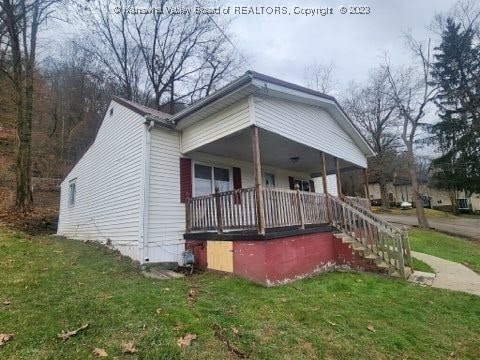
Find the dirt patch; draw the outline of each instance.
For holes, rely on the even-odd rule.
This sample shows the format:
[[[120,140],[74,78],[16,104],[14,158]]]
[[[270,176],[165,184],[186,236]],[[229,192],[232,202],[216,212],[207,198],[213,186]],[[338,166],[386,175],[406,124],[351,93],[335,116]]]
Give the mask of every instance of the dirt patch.
[[[9,228],[22,231],[32,235],[43,235],[56,233],[58,221],[58,210],[55,208],[43,208],[34,208],[33,210],[26,213],[16,211],[12,209],[0,209],[0,224]]]

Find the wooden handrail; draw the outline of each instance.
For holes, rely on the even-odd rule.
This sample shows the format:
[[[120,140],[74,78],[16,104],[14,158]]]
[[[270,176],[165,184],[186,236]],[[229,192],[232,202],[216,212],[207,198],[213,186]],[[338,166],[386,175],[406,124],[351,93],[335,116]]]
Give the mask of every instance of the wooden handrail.
[[[333,225],[351,236],[358,242],[388,265],[394,267],[402,278],[406,278],[405,267],[409,266],[413,272],[413,268],[408,238],[408,234],[405,229],[401,230],[380,218],[376,215],[363,208],[357,208],[340,199],[328,194],[328,201],[329,205],[332,209]]]

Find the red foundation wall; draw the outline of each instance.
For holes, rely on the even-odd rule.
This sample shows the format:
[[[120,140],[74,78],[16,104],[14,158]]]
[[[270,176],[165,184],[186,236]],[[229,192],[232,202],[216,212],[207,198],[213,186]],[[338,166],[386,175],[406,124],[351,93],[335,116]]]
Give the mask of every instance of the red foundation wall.
[[[233,242],[234,256],[233,254],[234,273],[240,276],[248,278],[255,281],[267,284],[279,283],[306,276],[335,264],[335,250],[333,244],[333,235],[329,232],[323,232],[312,234],[295,236],[271,240],[237,241]]]
[[[326,271],[336,265],[345,265],[357,269],[372,271],[377,271],[375,264],[367,262],[358,254],[352,251],[348,244],[344,244],[341,239],[335,238],[331,232],[321,232],[310,234],[293,236],[268,240],[233,240],[233,251],[224,255],[233,257],[233,273],[237,275],[263,284],[270,285],[286,282],[318,272]],[[195,267],[201,269],[208,269],[207,256],[207,240],[186,240],[185,248],[192,251],[195,257]]]

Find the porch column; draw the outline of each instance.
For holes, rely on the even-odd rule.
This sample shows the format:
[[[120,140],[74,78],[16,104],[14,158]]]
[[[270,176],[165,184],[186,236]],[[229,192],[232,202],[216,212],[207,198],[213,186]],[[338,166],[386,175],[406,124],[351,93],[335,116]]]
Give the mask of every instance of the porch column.
[[[341,185],[341,180],[339,160],[336,156],[335,159],[336,174],[337,182],[337,187],[338,197],[343,198],[343,195]]]
[[[264,205],[263,196],[262,175],[260,153],[259,142],[258,127],[252,125],[251,129],[252,145],[252,149],[254,169],[255,188],[256,194],[257,223],[258,227],[258,234],[265,234],[265,222]]]
[[[368,169],[366,168],[364,169],[363,170],[364,174],[365,192],[365,197],[366,197],[371,208],[370,196],[369,189],[368,183],[369,185],[368,178]]]
[[[326,157],[324,152],[321,152],[322,172],[322,178],[323,190],[324,194],[328,194],[327,183],[327,170]],[[326,203],[327,213],[329,223],[332,223],[332,211],[331,200],[330,200],[327,195],[326,199]]]
[[[327,186],[327,170],[326,161],[326,157],[324,152],[321,152],[322,171],[322,177],[323,191],[324,193],[328,193]]]

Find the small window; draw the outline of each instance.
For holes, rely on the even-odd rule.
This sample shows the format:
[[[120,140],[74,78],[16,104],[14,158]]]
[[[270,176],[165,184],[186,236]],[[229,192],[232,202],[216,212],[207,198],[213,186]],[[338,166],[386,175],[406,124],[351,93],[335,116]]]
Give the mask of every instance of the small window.
[[[265,185],[268,187],[275,187],[275,178],[273,174],[269,173],[265,173]]]
[[[294,182],[295,185],[299,184],[299,190],[307,192],[309,192],[311,191],[310,186],[310,181],[298,179],[295,179]]]
[[[464,198],[460,198],[456,201],[458,201],[458,209],[463,210],[468,210],[469,208],[469,206],[468,199]]]
[[[75,205],[76,195],[76,179],[74,179],[70,181],[69,186],[69,206],[73,206]]]

